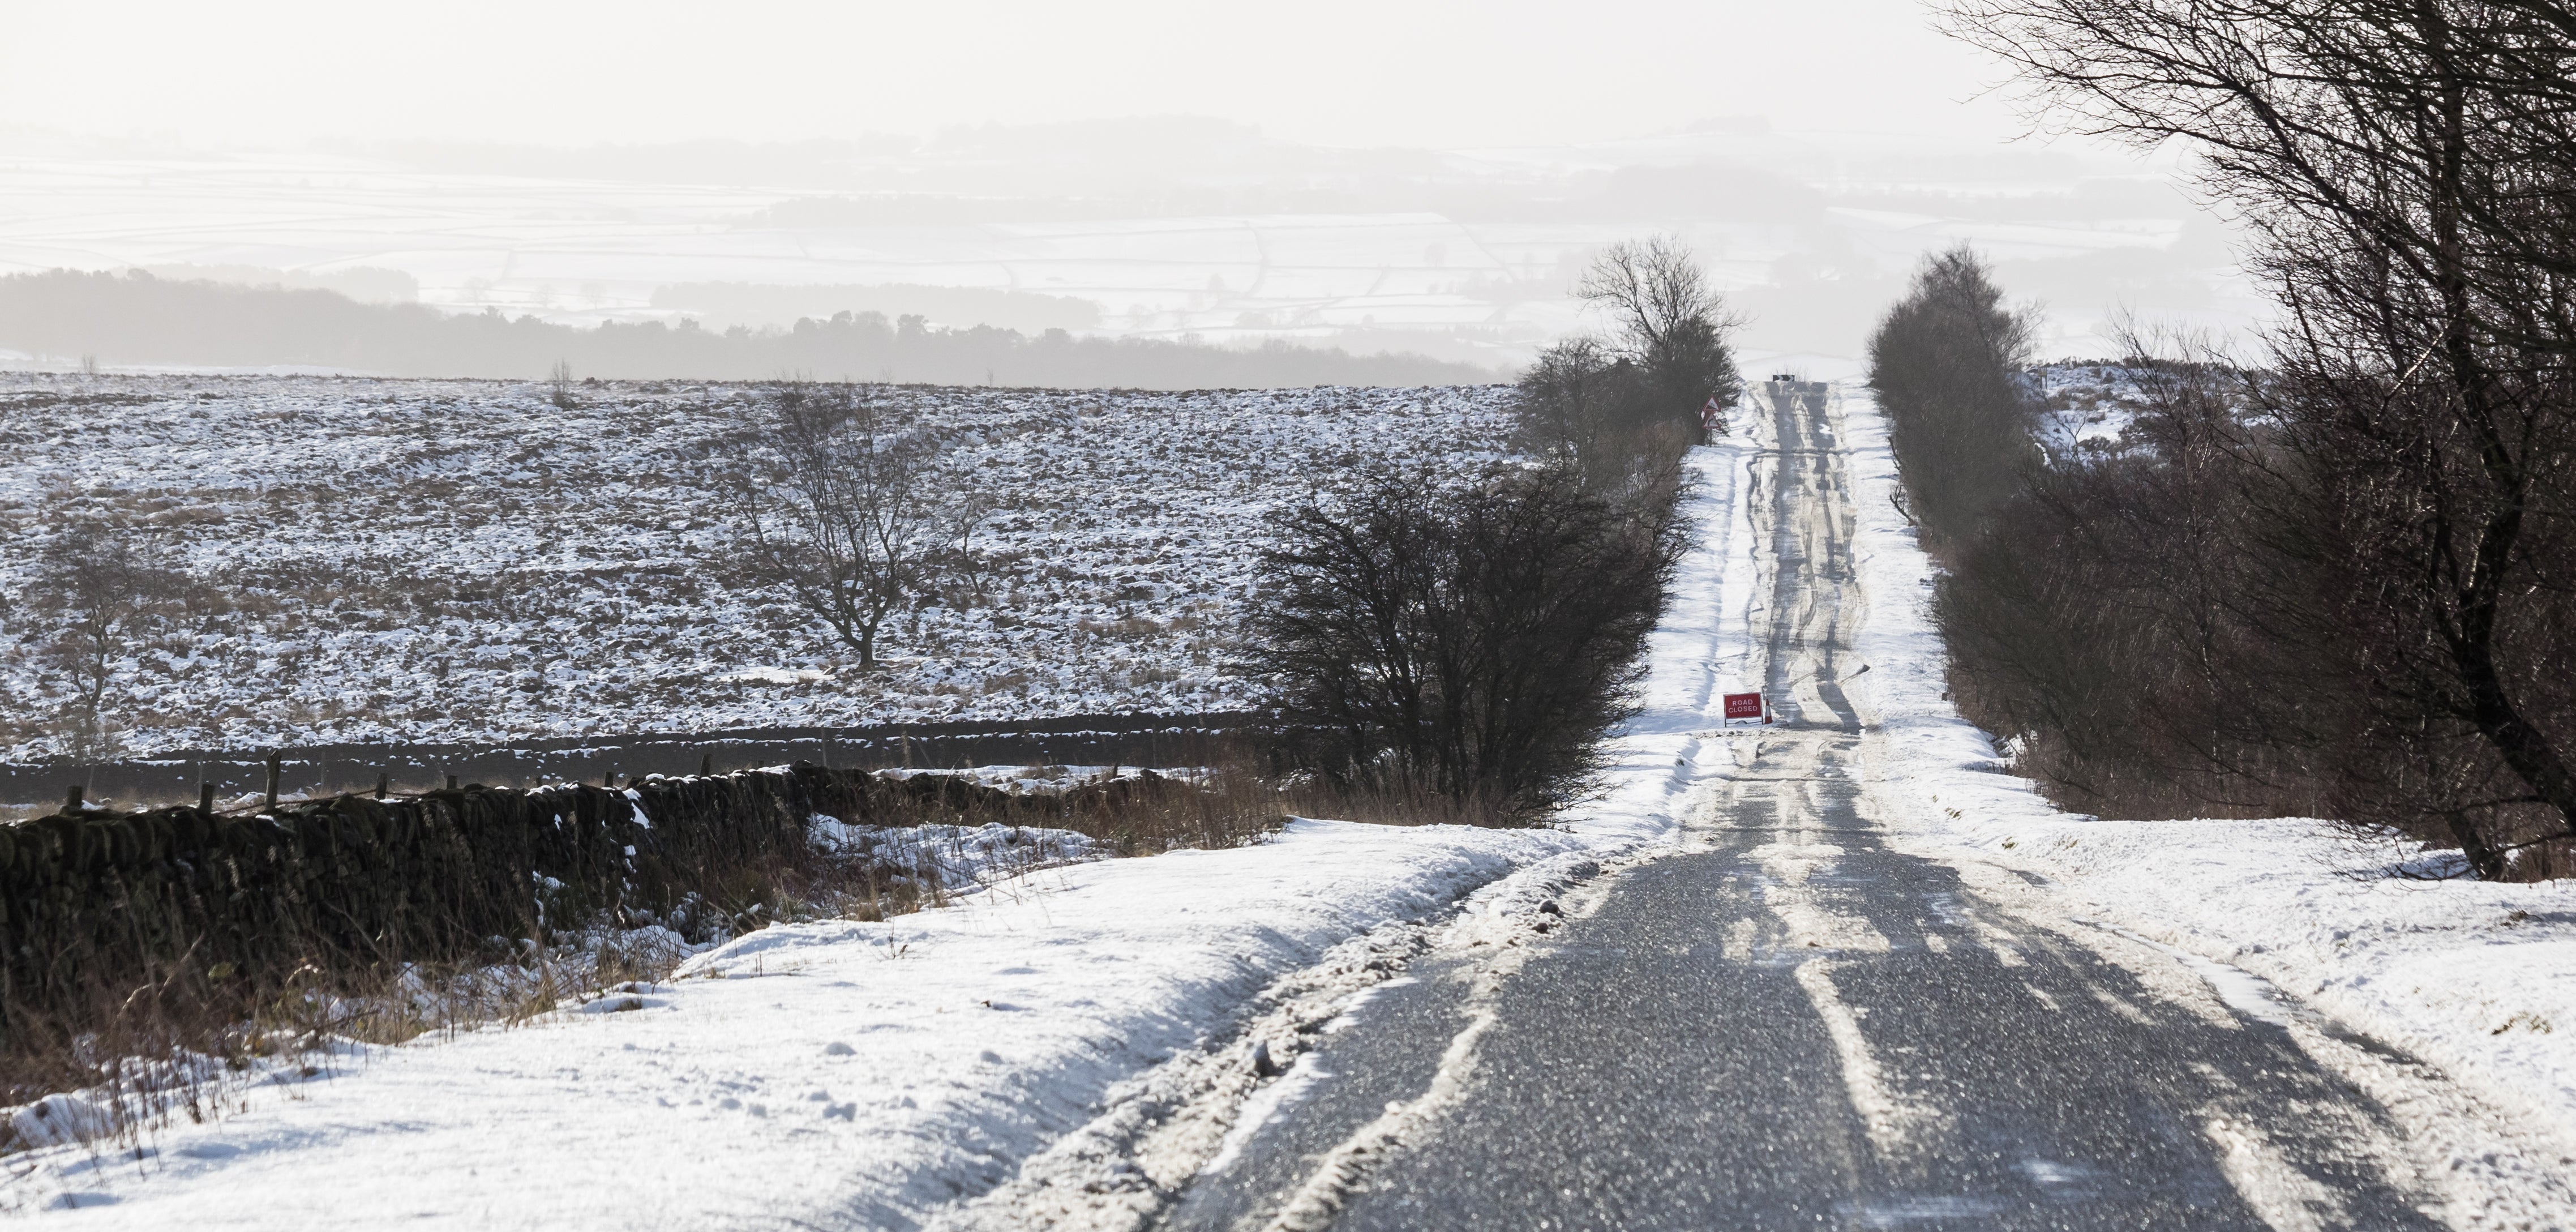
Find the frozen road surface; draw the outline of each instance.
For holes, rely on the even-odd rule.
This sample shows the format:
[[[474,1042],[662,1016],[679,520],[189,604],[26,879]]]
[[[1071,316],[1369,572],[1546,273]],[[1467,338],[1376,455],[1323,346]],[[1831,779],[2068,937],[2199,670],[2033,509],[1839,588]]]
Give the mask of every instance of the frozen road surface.
[[[2045,886],[1970,884],[1954,865],[1894,851],[1873,785],[1884,739],[1841,687],[1865,669],[1852,650],[1867,602],[1854,561],[1854,503],[1839,397],[1820,385],[1772,384],[1762,394],[1752,463],[1753,652],[1782,722],[1726,741],[1735,767],[1711,780],[1686,817],[1680,850],[1610,876],[1513,968],[1456,956],[1428,958],[1342,1016],[1165,1216],[1177,1228],[1499,1229],[2018,1228],[2367,1229],[2548,1223],[2460,1193],[2435,1165],[2414,1084],[2439,1084],[2420,1065],[2269,1000],[2259,984],[2052,911]]]

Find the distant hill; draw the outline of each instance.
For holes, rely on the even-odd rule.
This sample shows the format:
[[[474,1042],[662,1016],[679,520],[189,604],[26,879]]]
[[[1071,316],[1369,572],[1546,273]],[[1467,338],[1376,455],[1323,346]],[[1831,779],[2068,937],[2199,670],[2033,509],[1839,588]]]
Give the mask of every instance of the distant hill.
[[[690,322],[567,326],[497,313],[449,314],[419,304],[361,304],[333,291],[58,270],[0,278],[0,348],[56,357],[93,357],[110,365],[310,366],[394,376],[533,379],[566,362],[577,376],[623,379],[758,380],[786,375],[938,384],[1157,389],[1461,385],[1502,380],[1496,370],[1412,354],[1368,354],[1276,343],[1247,350],[1173,341],[1077,337],[1056,328],[1034,335],[986,326],[951,330],[870,312],[801,319],[788,329],[703,329]]]
[[[651,307],[688,313],[711,325],[787,326],[800,319],[828,320],[839,313],[877,312],[894,319],[907,314],[921,315],[942,325],[984,325],[1033,333],[1052,328],[1074,330],[1097,328],[1100,318],[1099,305],[1088,299],[999,289],[908,284],[850,285],[785,285],[724,282],[666,284],[652,291]]]

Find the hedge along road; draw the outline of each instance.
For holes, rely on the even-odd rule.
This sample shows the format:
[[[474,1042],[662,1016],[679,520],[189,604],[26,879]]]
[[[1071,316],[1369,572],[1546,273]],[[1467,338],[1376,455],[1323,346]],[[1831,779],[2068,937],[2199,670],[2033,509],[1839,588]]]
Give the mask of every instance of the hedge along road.
[[[1838,397],[1817,383],[1768,385],[1756,405],[1777,429],[1756,511],[1761,602],[1752,613],[1779,724],[1695,812],[1680,851],[1617,874],[1510,972],[1428,960],[1354,1008],[1288,1076],[1276,1111],[1182,1193],[1168,1224],[1182,1228],[1569,1229],[1885,1227],[2297,1229],[2433,1227],[2440,1199],[2419,1190],[2404,1127],[2340,1071],[2321,1066],[2259,997],[2235,1009],[2176,957],[2050,912],[2045,888],[1968,883],[1954,867],[1890,850],[1867,793],[1869,727],[1837,683],[1863,669],[1848,650],[1865,609],[1852,558],[1854,514]]]

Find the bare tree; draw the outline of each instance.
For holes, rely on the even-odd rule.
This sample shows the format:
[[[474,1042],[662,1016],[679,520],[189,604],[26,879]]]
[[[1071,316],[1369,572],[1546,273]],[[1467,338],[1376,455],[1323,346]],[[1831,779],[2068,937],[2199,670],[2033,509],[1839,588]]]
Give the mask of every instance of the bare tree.
[[[1713,397],[1721,406],[1733,404],[1743,387],[1726,338],[1742,322],[1727,311],[1689,247],[1672,235],[1617,242],[1602,251],[1575,288],[1576,297],[1607,312],[1616,324],[1618,356],[1634,365],[1642,379],[1640,412],[1647,418],[1684,420],[1695,425],[1702,406]]]
[[[24,605],[47,635],[41,644],[42,662],[72,690],[63,714],[68,756],[86,763],[107,756],[115,746],[114,718],[120,677],[127,672],[133,648],[161,624],[180,589],[179,578],[156,546],[129,528],[80,521],[59,529],[40,552]]]
[[[2178,139],[2199,155],[2201,185],[2236,212],[2259,240],[2255,264],[2286,311],[2263,392],[2281,436],[2267,467],[2278,549],[2340,588],[2314,596],[2284,595],[2283,634],[2353,646],[2365,688],[2359,729],[2343,745],[2349,816],[2431,825],[2457,843],[2479,877],[2509,876],[2517,851],[2576,846],[2576,699],[2566,637],[2576,618],[2576,98],[2576,8],[2548,0],[1949,0],[1952,30],[2012,62],[2050,123],[2150,145]]]
[[[1689,250],[1669,236],[1617,243],[1602,252],[1576,292],[1606,312],[1616,330],[1609,338],[1573,336],[1545,350],[1517,382],[1520,448],[1570,465],[1588,486],[1645,511],[1667,504],[1682,480],[1681,458],[1702,432],[1702,407],[1712,400],[1728,406],[1741,394],[1741,382],[1726,338],[1739,322],[1726,313]]]
[[[877,638],[886,619],[921,591],[941,545],[939,510],[929,481],[935,453],[924,434],[899,421],[875,399],[844,385],[789,384],[778,392],[756,439],[747,443],[738,489],[740,517],[755,570],[784,587],[858,656],[862,671],[878,666]]]
[[[2122,367],[2134,419],[2117,442],[2067,448],[2013,476],[2016,492],[1946,543],[1935,607],[1951,658],[1950,682],[1964,711],[1991,730],[2022,736],[2020,765],[2085,810],[2111,816],[2316,814],[2335,774],[2332,752],[2348,736],[2357,693],[2352,638],[2307,636],[2304,618],[2334,586],[2329,573],[2280,546],[2295,524],[2279,515],[2264,474],[2278,446],[2273,432],[2249,411],[2252,380],[2190,336],[2131,337]],[[1905,461],[1908,484],[1918,482],[1919,458]]]
[[[937,568],[975,604],[989,600],[991,578],[990,561],[975,545],[975,537],[1000,506],[990,491],[969,487],[952,495],[938,512],[943,550]]]

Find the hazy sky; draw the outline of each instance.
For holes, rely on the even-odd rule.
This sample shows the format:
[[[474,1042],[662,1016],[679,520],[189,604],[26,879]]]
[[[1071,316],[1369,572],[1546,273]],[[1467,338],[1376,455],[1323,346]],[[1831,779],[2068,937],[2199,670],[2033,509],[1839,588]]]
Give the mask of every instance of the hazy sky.
[[[1258,124],[1275,137],[1333,145],[1468,145],[1549,143],[1670,131],[1702,118],[1764,114],[1779,128],[1896,131],[2002,138],[2020,130],[2007,106],[1975,96],[1995,73],[1977,54],[1933,34],[1919,0],[1479,0],[1304,0],[1289,5],[1160,0],[1089,3],[965,0],[892,4],[853,0],[451,0],[206,3],[202,0],[29,0],[13,5],[0,44],[0,117],[12,125],[106,135],[164,135],[217,145],[299,144],[314,137],[416,137],[563,144],[729,137],[755,140],[931,131],[943,125],[1166,114],[1212,115]]]
[[[1091,300],[1105,329],[1239,341],[1410,333],[1514,358],[1584,320],[1553,290],[1601,243],[1649,229],[1679,229],[1756,321],[1742,340],[1755,349],[1849,357],[1923,252],[1967,241],[1999,260],[2014,292],[2050,301],[2052,353],[2091,353],[2097,325],[2125,307],[2225,326],[2253,318],[2229,252],[2179,197],[2121,179],[2170,172],[2084,143],[2029,142],[1991,61],[1935,33],[1927,0],[1378,0],[1037,2],[1033,0],[436,0],[17,0],[0,13],[0,271],[222,265],[303,272],[380,266],[412,277],[423,301],[447,309],[547,313],[569,322],[670,316],[659,288],[693,281],[1008,288]],[[1236,142],[1201,166],[1155,146],[1133,174],[1023,145],[955,142],[813,164],[843,178],[779,175],[777,154],[736,163],[666,152],[582,163],[378,146],[413,139],[549,146],[931,135],[946,127],[1177,116],[1250,123],[1280,145]],[[1113,198],[1138,216],[1027,213],[985,227],[973,217],[752,223],[786,196],[892,188],[925,196]],[[1299,147],[1556,147],[1470,157],[1304,158]],[[1403,177],[1439,167],[1446,198],[1409,193]],[[1777,136],[1726,123],[1682,137],[1697,121],[1766,118]],[[1560,198],[1572,205],[1516,213],[1496,205]],[[218,155],[170,158],[165,137]],[[1153,124],[1101,126],[1164,140]]]

